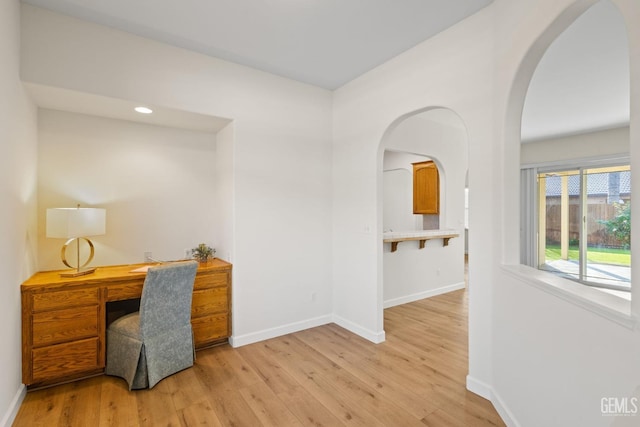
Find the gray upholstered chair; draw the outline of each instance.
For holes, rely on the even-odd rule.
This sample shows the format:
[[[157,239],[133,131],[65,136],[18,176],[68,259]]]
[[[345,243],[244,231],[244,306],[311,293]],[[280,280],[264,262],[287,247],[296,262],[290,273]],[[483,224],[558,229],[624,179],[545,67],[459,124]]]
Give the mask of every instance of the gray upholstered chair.
[[[162,379],[177,372],[192,366],[195,358],[192,327],[190,321],[193,286],[198,263],[193,261],[166,264],[148,269],[142,292],[139,311],[117,319],[107,329],[107,349],[106,374],[122,377],[129,383],[129,389],[151,388]]]

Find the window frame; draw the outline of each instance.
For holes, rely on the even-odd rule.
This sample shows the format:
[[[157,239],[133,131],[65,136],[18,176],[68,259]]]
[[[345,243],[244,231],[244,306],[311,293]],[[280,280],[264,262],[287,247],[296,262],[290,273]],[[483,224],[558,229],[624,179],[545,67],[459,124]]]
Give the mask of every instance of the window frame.
[[[614,157],[604,157],[585,159],[576,159],[569,161],[559,161],[535,164],[521,164],[521,173],[520,228],[520,264],[533,268],[544,273],[588,287],[609,289],[628,292],[631,296],[631,291],[618,286],[585,280],[577,280],[539,268],[539,255],[538,251],[539,245],[539,216],[541,212],[538,179],[539,174],[575,170],[579,172],[581,178],[580,193],[580,217],[584,217],[583,208],[585,202],[583,198],[585,193],[584,182],[586,175],[585,170],[612,167],[627,166],[631,169],[630,157],[626,156],[618,156]],[[582,236],[583,231],[581,226],[580,235],[580,277],[582,277],[586,261],[582,257],[586,255],[586,245]]]

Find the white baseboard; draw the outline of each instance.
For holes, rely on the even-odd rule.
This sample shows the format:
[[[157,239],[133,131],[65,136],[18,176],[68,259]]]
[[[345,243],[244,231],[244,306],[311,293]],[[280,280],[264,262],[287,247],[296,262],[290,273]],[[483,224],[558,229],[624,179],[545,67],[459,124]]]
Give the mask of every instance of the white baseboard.
[[[491,386],[468,375],[467,376],[466,381],[467,389],[473,393],[478,395],[488,400],[492,403],[502,420],[509,427],[520,427],[520,425],[499,395],[495,392]]]
[[[492,390],[492,397],[491,401],[495,408],[498,413],[507,426],[512,427],[520,427],[520,425],[499,395]]]
[[[322,316],[273,328],[271,328],[243,335],[234,335],[229,338],[229,344],[233,347],[238,347],[262,341],[284,335],[319,326],[333,322],[331,314]]]
[[[461,282],[451,285],[445,286],[435,289],[413,294],[384,301],[384,308],[389,308],[395,306],[412,302],[446,293],[465,288],[465,282]]]
[[[385,331],[377,332],[371,331],[360,326],[340,316],[333,314],[333,322],[338,325],[376,344],[381,343],[385,341]]]
[[[26,395],[26,388],[24,384],[21,384],[14,397],[7,411],[0,422],[0,427],[9,427],[11,426]]]
[[[474,378],[467,374],[466,381],[466,386],[468,390],[488,400],[491,400],[492,394],[492,388],[485,383]]]
[[[334,314],[319,317],[278,327],[243,335],[234,335],[229,338],[229,342],[232,347],[238,347],[262,341],[295,332],[319,326],[333,322],[342,327],[374,343],[381,343],[385,341],[385,331],[377,332],[366,329],[340,316]],[[465,283],[461,282],[455,284],[435,289],[398,298],[384,302],[384,308],[387,308],[454,291],[465,288]]]

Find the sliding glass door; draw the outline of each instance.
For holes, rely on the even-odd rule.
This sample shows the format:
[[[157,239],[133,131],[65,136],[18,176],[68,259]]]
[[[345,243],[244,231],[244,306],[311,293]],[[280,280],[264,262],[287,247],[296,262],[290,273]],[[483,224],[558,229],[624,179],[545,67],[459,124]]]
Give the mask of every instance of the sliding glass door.
[[[626,291],[630,291],[630,211],[631,207],[630,168],[626,166],[591,168],[577,168],[538,172],[538,222],[537,257],[538,267],[591,286]]]

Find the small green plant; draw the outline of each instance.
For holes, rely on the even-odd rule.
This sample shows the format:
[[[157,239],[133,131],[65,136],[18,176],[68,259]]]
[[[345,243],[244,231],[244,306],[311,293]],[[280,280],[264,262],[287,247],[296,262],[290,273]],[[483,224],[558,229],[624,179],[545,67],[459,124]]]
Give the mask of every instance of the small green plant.
[[[205,262],[214,256],[217,251],[204,243],[200,243],[197,247],[191,249],[191,253],[194,259],[198,260],[200,262]]]
[[[631,206],[630,201],[626,203],[615,203],[616,216],[614,218],[607,220],[599,220],[598,222],[605,226],[607,233],[612,235],[621,242],[624,248],[630,248],[631,226]]]

